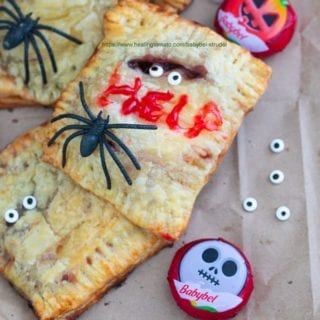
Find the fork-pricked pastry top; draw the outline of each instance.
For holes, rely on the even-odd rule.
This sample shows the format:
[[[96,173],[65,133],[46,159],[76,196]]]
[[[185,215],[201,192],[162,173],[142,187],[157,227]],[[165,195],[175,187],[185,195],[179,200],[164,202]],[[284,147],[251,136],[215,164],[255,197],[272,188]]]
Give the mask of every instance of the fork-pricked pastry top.
[[[40,18],[40,23],[57,28],[78,38],[83,43],[79,46],[45,30],[43,34],[52,48],[53,53],[56,59],[58,71],[54,72],[51,66],[50,57],[42,40],[35,36],[42,56],[49,84],[43,85],[38,59],[33,47],[29,45],[28,52],[30,72],[30,82],[26,86],[25,79],[24,52],[25,48],[23,44],[14,49],[9,51],[2,49],[0,53],[0,107],[15,107],[31,105],[50,105],[57,100],[65,86],[78,74],[82,67],[88,60],[103,37],[103,15],[107,10],[117,4],[119,0],[106,0],[68,1],[60,0],[54,1],[34,0],[16,1],[24,15],[31,13],[33,19]],[[188,4],[190,0],[176,0],[164,1],[156,1],[160,6],[173,11],[182,11]],[[0,19],[7,20],[13,19],[5,12],[0,10]],[[12,7],[8,1],[0,1],[0,5],[12,11]],[[1,46],[7,30],[0,30],[0,40]]]
[[[132,186],[127,186],[116,165],[111,159],[107,159],[107,165],[113,180],[113,187],[108,191],[102,172],[98,150],[88,158],[81,157],[79,151],[80,139],[73,141],[67,148],[67,162],[64,171],[83,187],[114,204],[120,212],[133,222],[167,239],[177,239],[187,226],[196,196],[214,171],[232,142],[246,113],[251,110],[265,90],[271,71],[263,62],[252,57],[249,52],[232,43],[222,44],[225,40],[208,28],[200,26],[168,12],[160,11],[158,7],[135,1],[127,0],[108,12],[105,23],[107,35],[95,55],[76,80],[64,92],[55,109],[55,116],[67,113],[85,115],[79,102],[78,82],[82,81],[86,90],[86,98],[94,115],[102,111],[104,117],[110,116],[111,121],[144,124],[157,124],[158,130],[146,133],[126,130],[117,131],[118,136],[133,151],[141,165],[141,171],[130,170],[130,162],[120,149],[115,151],[128,170],[133,182]],[[62,148],[69,134],[65,134],[44,152],[44,159],[61,169]],[[59,128],[72,123],[66,119],[50,126],[48,140]],[[194,47],[191,43],[206,43],[201,47]]]
[[[159,238],[134,225],[116,211],[114,207],[82,189],[63,174],[49,165],[40,161],[41,151],[45,128],[40,127],[22,136],[6,148],[0,155],[0,271],[19,291],[30,303],[40,320],[59,320],[72,319],[95,302],[113,285],[125,277],[135,266],[160,249],[165,244]]]

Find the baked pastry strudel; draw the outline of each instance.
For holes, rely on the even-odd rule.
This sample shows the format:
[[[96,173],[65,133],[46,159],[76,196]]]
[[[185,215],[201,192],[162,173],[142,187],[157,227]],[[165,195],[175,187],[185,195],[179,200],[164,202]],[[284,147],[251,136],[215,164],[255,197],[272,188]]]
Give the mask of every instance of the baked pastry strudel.
[[[132,0],[122,2],[106,14],[105,24],[106,36],[96,53],[74,82],[69,85],[55,106],[54,120],[49,129],[43,159],[61,169],[84,188],[110,202],[133,223],[169,240],[177,239],[186,228],[196,197],[216,168],[232,142],[246,113],[252,109],[266,89],[271,70],[265,63],[251,56],[249,52],[232,43],[228,42],[208,28],[196,24],[174,14],[162,11],[156,6]],[[158,130],[134,130],[134,126],[155,125]]]
[[[72,319],[95,302],[113,285],[121,280],[137,265],[164,246],[164,242],[152,234],[134,225],[116,211],[114,207],[82,189],[59,171],[47,164],[39,160],[42,152],[41,147],[44,137],[44,128],[40,127],[22,136],[6,148],[0,155],[0,270],[4,277],[10,281],[31,304],[35,312],[41,320],[53,320]]]
[[[76,76],[92,54],[103,37],[103,14],[110,8],[117,4],[119,0],[105,0],[71,1],[57,0],[53,1],[35,0],[8,0],[0,2],[1,7],[0,14],[0,42],[2,49],[0,53],[0,107],[12,107],[32,105],[50,105],[57,100],[65,86]],[[159,0],[158,4],[173,10],[182,10],[191,0],[175,0],[167,1]],[[23,38],[11,41],[9,33],[18,31]],[[60,34],[63,32],[79,41],[73,41]],[[17,25],[22,21],[28,26],[22,29]],[[56,28],[55,32],[50,28]]]

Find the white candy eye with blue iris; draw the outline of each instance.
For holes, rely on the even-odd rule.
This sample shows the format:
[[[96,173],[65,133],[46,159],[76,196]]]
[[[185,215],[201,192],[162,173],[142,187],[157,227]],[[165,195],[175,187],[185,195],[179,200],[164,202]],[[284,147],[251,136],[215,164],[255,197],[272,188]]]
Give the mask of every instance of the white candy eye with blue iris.
[[[5,222],[11,225],[16,223],[19,219],[19,214],[17,210],[13,209],[10,209],[5,212],[4,217]]]
[[[149,72],[150,76],[153,77],[161,77],[163,75],[164,71],[163,67],[157,64],[154,64],[150,67]]]
[[[175,71],[171,72],[168,76],[168,83],[171,85],[175,86],[179,85],[182,81],[182,76],[179,72]]]
[[[35,208],[36,208],[37,204],[37,201],[35,197],[30,195],[28,196],[26,196],[23,200],[23,204],[22,202],[23,207],[27,210],[31,210]]]

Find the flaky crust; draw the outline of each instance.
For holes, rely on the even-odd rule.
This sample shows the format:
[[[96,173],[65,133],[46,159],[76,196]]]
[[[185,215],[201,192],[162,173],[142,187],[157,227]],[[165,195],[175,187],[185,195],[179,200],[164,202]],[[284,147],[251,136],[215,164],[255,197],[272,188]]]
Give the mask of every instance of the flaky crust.
[[[61,0],[51,2],[36,0],[18,1],[18,3],[23,13],[28,14],[31,10],[33,20],[40,16],[40,23],[48,25],[59,29],[73,36],[82,41],[82,45],[78,45],[50,31],[41,31],[48,41],[54,53],[58,69],[57,73],[53,73],[48,53],[38,37],[35,38],[41,51],[48,80],[48,85],[43,85],[38,61],[31,44],[29,50],[30,81],[27,87],[24,82],[25,78],[24,61],[24,45],[22,44],[16,48],[8,51],[3,49],[0,53],[0,75],[1,79],[0,94],[0,107],[11,107],[35,105],[50,105],[57,100],[64,87],[77,75],[81,68],[87,61],[94,51],[103,36],[102,22],[104,13],[107,9],[116,4],[117,0],[105,0],[104,2],[95,0],[83,1],[76,1],[68,2]],[[12,6],[6,1],[0,1],[0,4],[6,6],[8,9],[13,10]],[[7,30],[0,31],[0,43],[2,43]],[[9,19],[3,11],[0,14],[1,18]]]
[[[29,49],[30,56],[31,80],[28,86],[24,85],[23,44],[17,49],[6,52],[5,50],[0,50],[0,108],[11,108],[25,106],[38,106],[42,105],[49,106],[53,104],[59,97],[61,92],[65,87],[78,73],[82,67],[88,60],[103,36],[103,27],[102,23],[104,12],[113,6],[117,4],[118,0],[106,0],[102,1],[98,0],[78,1],[67,2],[63,0],[59,0],[49,3],[47,1],[33,0],[19,1],[19,3],[24,13],[29,13],[31,9],[33,13],[33,18],[41,17],[41,23],[50,25],[69,33],[81,40],[83,44],[79,46],[67,41],[60,37],[49,32],[44,32],[52,47],[55,55],[58,66],[58,73],[53,73],[48,55],[42,46],[41,48],[49,80],[48,85],[42,85],[38,63],[33,51]],[[172,11],[182,11],[188,4],[190,0],[154,0],[161,6]],[[5,32],[3,29],[0,33],[0,43],[2,43]],[[0,5],[4,4],[11,9],[5,1],[0,1]],[[0,18],[9,18],[0,12]]]
[[[192,1],[193,0],[151,0],[150,2],[157,4],[164,8],[173,12],[181,12],[187,8]]]
[[[12,77],[3,75],[5,76],[0,76],[0,84],[1,82],[0,91],[0,108],[13,108],[19,106],[34,106],[38,104],[34,99],[30,93],[26,88],[19,90],[18,91],[15,85],[15,81]]]
[[[181,94],[187,94],[189,101],[181,115],[181,130],[170,130],[163,119],[157,123],[158,129],[152,132],[146,132],[130,130],[117,131],[117,136],[126,143],[137,157],[142,167],[140,171],[135,171],[126,157],[118,153],[133,180],[133,186],[127,186],[116,165],[109,159],[107,164],[113,183],[112,190],[107,190],[98,149],[90,157],[82,158],[79,153],[80,138],[74,140],[68,147],[66,168],[61,167],[62,148],[68,133],[60,137],[52,147],[45,147],[44,160],[63,170],[73,179],[86,189],[114,204],[119,211],[134,223],[167,239],[176,239],[185,231],[196,196],[215,170],[236,134],[245,114],[253,108],[259,98],[265,91],[271,71],[263,62],[251,56],[249,52],[229,42],[224,48],[205,47],[201,49],[193,47],[177,47],[139,46],[139,43],[186,43],[220,43],[226,41],[208,28],[202,27],[168,12],[161,11],[158,7],[128,0],[108,12],[106,16],[105,26],[107,35],[96,54],[74,82],[64,92],[55,109],[55,115],[71,112],[86,117],[79,100],[78,82],[83,81],[86,93],[86,98],[94,114],[100,111],[96,100],[110,82],[111,74],[118,70],[121,85],[133,85],[136,77],[141,78],[144,92],[151,90],[169,91],[175,94],[175,103]],[[167,84],[166,77],[154,78],[128,67],[128,60],[133,59],[144,59],[145,57],[172,61],[189,68],[206,70],[201,77],[191,80],[185,79],[181,85],[174,87]],[[198,137],[191,139],[185,137],[182,128],[194,123],[194,117],[208,101],[214,101],[218,107],[223,119],[223,125],[214,131],[202,131]],[[104,116],[110,115],[111,122],[149,123],[140,118],[136,114],[124,115],[120,112],[123,97],[111,97],[112,103],[104,109]],[[47,140],[61,127],[77,122],[70,120],[64,120],[50,125]],[[164,106],[169,113],[173,104]]]
[[[1,195],[0,206],[1,217],[0,222],[0,271],[32,305],[40,320],[71,320],[96,301],[112,286],[123,279],[135,266],[162,248],[166,244],[155,236],[135,226],[122,216],[109,204],[97,198],[76,185],[68,178],[52,167],[39,161],[45,128],[41,127],[25,134],[6,148],[0,155],[0,191]],[[9,209],[19,210],[20,218],[14,225],[9,226],[4,222],[3,215]],[[22,205],[23,197],[33,195],[37,200],[37,207],[32,210],[25,210]]]

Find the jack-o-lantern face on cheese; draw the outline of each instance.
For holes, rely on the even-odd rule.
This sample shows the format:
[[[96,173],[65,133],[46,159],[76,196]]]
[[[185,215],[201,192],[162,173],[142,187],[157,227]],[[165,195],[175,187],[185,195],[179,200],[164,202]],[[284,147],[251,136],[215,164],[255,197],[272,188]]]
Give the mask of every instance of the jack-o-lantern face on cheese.
[[[224,1],[217,13],[215,24],[217,31],[246,48],[255,54],[262,56],[266,56],[275,52],[282,50],[290,41],[294,31],[296,22],[296,16],[292,7],[287,0],[231,0],[229,1]]]
[[[286,5],[284,1],[276,0],[243,0],[242,4],[240,4],[239,12],[239,16],[243,18],[243,24],[250,28],[252,32],[256,33],[265,41],[272,38],[281,31],[286,22],[287,16],[287,10]]]

